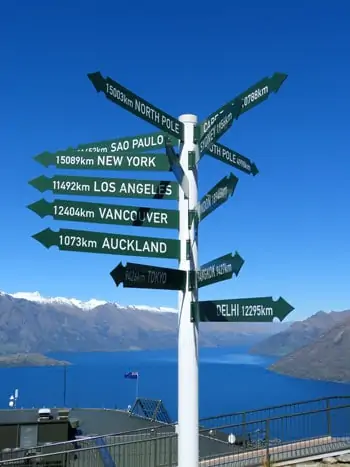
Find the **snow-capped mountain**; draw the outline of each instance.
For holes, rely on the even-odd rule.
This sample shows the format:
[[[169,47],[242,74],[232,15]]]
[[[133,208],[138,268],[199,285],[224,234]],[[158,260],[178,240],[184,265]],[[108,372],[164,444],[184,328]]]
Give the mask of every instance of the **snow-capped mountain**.
[[[62,297],[46,298],[38,292],[31,293],[21,292],[10,294],[0,291],[0,353],[29,352],[44,353],[66,351],[78,352],[91,351],[109,351],[139,349],[155,349],[177,347],[177,324],[178,316],[176,310],[162,307],[157,308],[145,306],[130,305],[126,306],[116,303],[93,299],[86,301]],[[220,346],[250,345],[284,329],[283,323],[234,323],[203,323],[200,327],[200,345],[205,346]]]
[[[56,304],[54,303],[77,307],[85,310],[89,310],[101,305],[108,303],[105,301],[101,301],[94,299],[85,302],[78,300],[74,298],[54,297],[42,297],[39,292],[19,292],[12,294],[7,294],[15,298],[25,299],[26,300],[39,303]]]
[[[141,310],[153,312],[168,312],[177,313],[176,309],[164,307],[152,307],[145,305],[129,305],[127,306],[121,305],[115,302],[109,302],[101,300],[93,299],[86,301],[82,301],[75,298],[55,297],[44,297],[38,292],[17,292],[12,294],[8,294],[0,291],[0,295],[7,295],[11,296],[15,298],[23,299],[34,302],[38,303],[47,304],[60,304],[64,305],[73,306],[81,309],[86,311],[91,310],[99,306],[108,304],[113,305],[119,308],[134,310]]]

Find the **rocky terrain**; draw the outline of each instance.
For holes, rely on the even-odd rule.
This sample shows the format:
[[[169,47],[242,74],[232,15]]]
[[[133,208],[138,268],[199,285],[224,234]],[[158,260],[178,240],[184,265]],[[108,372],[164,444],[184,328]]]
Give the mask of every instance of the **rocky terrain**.
[[[255,354],[281,357],[316,341],[327,331],[334,326],[350,317],[350,310],[346,310],[342,312],[332,312],[328,313],[321,311],[302,321],[296,322],[282,332],[277,333],[260,342],[251,349],[251,353]]]
[[[281,357],[269,368],[276,372],[287,375],[301,378],[342,382],[350,382],[350,309],[340,312],[334,312],[326,313],[321,311],[303,321],[294,323],[287,329],[269,337],[253,346],[250,352],[256,354]]]
[[[317,340],[283,357],[270,367],[273,371],[284,374],[301,378],[342,382],[350,382],[350,318],[347,314],[345,319],[341,322],[322,334]]]

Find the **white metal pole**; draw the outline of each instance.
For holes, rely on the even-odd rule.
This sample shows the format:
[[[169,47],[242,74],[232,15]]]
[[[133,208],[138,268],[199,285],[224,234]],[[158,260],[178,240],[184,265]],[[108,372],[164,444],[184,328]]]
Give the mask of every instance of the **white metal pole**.
[[[136,384],[136,400],[138,399],[139,385],[139,374],[137,375]]]
[[[198,422],[199,415],[198,390],[198,322],[191,322],[191,302],[197,300],[197,289],[189,292],[189,274],[187,274],[187,286],[185,291],[180,291],[178,307],[179,311],[178,330],[178,467],[197,467],[199,462],[199,445]],[[180,250],[180,257],[179,268],[186,271],[198,269],[198,234],[195,221],[189,229],[189,210],[195,210],[198,202],[198,191],[197,170],[189,170],[189,151],[195,152],[197,162],[199,157],[198,145],[194,143],[194,128],[198,120],[195,115],[183,115],[178,118],[184,125],[184,142],[180,156],[180,162],[189,183],[189,199],[185,198],[183,191],[179,187],[179,212],[180,224],[179,228]],[[187,259],[187,243],[189,239],[191,247],[191,259]]]

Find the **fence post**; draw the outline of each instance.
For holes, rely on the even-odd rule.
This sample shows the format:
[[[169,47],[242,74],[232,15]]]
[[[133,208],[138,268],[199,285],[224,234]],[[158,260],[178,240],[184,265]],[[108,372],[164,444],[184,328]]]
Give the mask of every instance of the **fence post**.
[[[326,401],[326,409],[327,427],[327,432],[328,436],[331,436],[331,412],[330,401],[328,398]]]
[[[175,444],[176,454],[178,458],[178,446],[176,442],[177,439],[178,441],[178,436],[175,432],[175,435],[167,437],[167,441],[169,441],[169,446],[168,453],[169,451],[167,467],[171,467],[175,464],[176,465],[178,465],[178,459],[176,463],[173,458],[174,456],[173,450],[174,448],[174,442]]]
[[[327,423],[327,432],[328,436],[331,436],[332,432],[331,421],[331,408],[330,403],[328,398],[326,401],[326,405]]]
[[[153,451],[154,459],[154,466],[157,466],[158,464],[158,452],[159,452],[158,448],[158,444],[160,444],[162,440],[161,436],[157,431],[156,434],[154,446],[154,453]]]
[[[265,429],[266,447],[266,458],[264,464],[265,467],[270,467],[270,453],[269,449],[270,441],[270,421],[271,420],[267,419],[265,421]]]
[[[242,417],[242,426],[243,424],[242,433],[243,439],[245,439],[246,431],[246,412],[243,412]]]

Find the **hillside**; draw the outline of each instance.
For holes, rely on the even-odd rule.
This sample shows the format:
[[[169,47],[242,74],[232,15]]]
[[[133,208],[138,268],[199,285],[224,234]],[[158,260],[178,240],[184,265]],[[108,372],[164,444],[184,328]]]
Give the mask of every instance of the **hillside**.
[[[317,341],[324,333],[345,320],[350,316],[350,310],[346,310],[342,312],[332,312],[328,313],[321,311],[302,321],[293,323],[289,328],[271,336],[255,345],[249,353],[255,354],[273,356],[284,356],[300,348]]]
[[[269,368],[279,373],[301,378],[332,381],[343,382],[350,382],[350,318],[348,315],[343,322],[333,327],[314,342],[287,355],[279,360]]]
[[[35,354],[31,353],[29,354],[20,354],[0,355],[0,368],[5,367],[24,367],[52,366],[61,366],[70,365],[70,362],[62,361],[47,357],[40,354]]]
[[[118,304],[94,300],[83,302],[74,299],[58,298],[45,299],[38,294],[16,294],[12,295],[0,292],[0,353],[43,353],[65,351],[114,351],[118,350],[171,348],[177,346],[177,313],[172,310],[142,306],[123,306]],[[200,345],[205,346],[220,346],[251,345],[288,326],[282,323],[202,323],[200,330]]]

